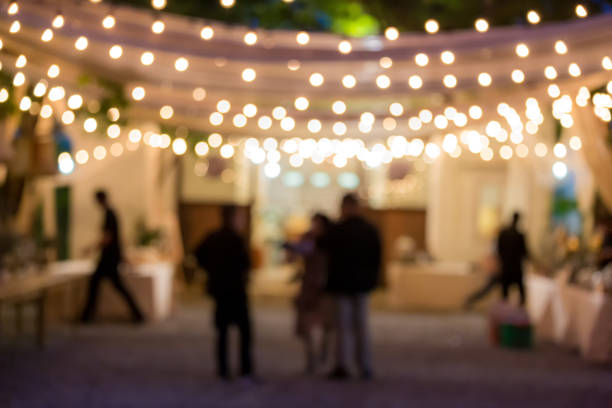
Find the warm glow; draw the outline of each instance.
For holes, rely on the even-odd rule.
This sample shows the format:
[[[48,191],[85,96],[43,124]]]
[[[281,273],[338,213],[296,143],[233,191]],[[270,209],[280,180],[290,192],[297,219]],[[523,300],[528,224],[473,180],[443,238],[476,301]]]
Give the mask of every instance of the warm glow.
[[[436,20],[430,19],[426,21],[425,25],[425,29],[428,33],[433,34],[437,33],[439,30],[439,24]]]
[[[174,114],[174,111],[172,107],[168,105],[164,105],[160,110],[160,117],[165,120],[171,119]]]
[[[429,57],[425,54],[423,53],[419,53],[415,55],[415,62],[418,66],[423,67],[429,64]]]
[[[114,16],[112,15],[108,15],[103,19],[102,24],[102,26],[106,29],[112,29],[115,25],[116,21]]]
[[[378,75],[376,79],[376,85],[381,89],[386,89],[390,87],[391,83],[391,82],[390,78],[386,75]]]
[[[223,99],[223,100],[218,101],[216,107],[218,111],[222,113],[226,113],[230,111],[231,107],[231,103],[227,100]]]
[[[154,55],[153,53],[149,51],[146,51],[142,53],[140,61],[141,60],[142,65],[148,66],[152,65],[155,59]]]
[[[524,58],[528,57],[529,53],[529,49],[527,45],[523,43],[521,43],[516,46],[516,53],[519,57]]]
[[[568,48],[564,41],[560,40],[556,41],[556,42],[554,47],[556,52],[561,55],[567,54],[568,50]]]
[[[540,23],[541,19],[540,15],[536,12],[536,11],[532,10],[527,13],[527,19],[530,24],[535,24],[533,25]]]
[[[309,33],[302,31],[296,35],[296,42],[301,45],[305,45],[309,43],[310,39]]]
[[[450,74],[446,75],[445,74],[443,81],[444,85],[448,88],[454,88],[457,84],[457,79],[454,75]]]
[[[23,55],[19,55],[15,63],[16,68],[22,68],[26,66],[27,62],[27,58],[22,54]]]
[[[182,57],[179,57],[175,62],[175,69],[180,72],[183,72],[187,70],[189,66],[189,62],[186,58]]]
[[[579,65],[575,63],[571,63],[568,69],[569,74],[573,77],[578,77],[582,74],[581,69]]]
[[[151,31],[156,34],[160,34],[164,32],[165,28],[165,24],[164,22],[160,20],[157,20],[153,22],[151,26]]]
[[[350,42],[346,40],[344,40],[339,43],[338,48],[339,52],[343,54],[347,54],[351,52],[352,50],[352,46]]]
[[[252,31],[250,31],[245,34],[243,39],[245,43],[246,44],[250,46],[251,46],[257,43],[258,37],[256,33]]]
[[[393,64],[393,60],[389,57],[384,56],[386,57],[381,57],[379,60],[379,64],[381,68],[387,69],[391,68]]]
[[[223,141],[223,137],[219,134],[218,133],[214,133],[210,135],[209,134],[208,143],[210,147],[217,148],[221,145]]]
[[[394,41],[398,39],[399,37],[399,32],[397,28],[393,27],[388,27],[385,31],[385,35],[386,39],[390,41]]]
[[[207,143],[203,141],[201,141],[196,144],[194,149],[196,154],[200,157],[204,157],[208,153],[210,149]]]
[[[88,118],[84,121],[83,125],[84,129],[87,133],[92,133],[96,130],[98,125],[96,119],[94,118]]]
[[[309,132],[313,133],[317,133],[321,131],[322,127],[322,125],[320,121],[316,119],[310,119],[307,125]]]
[[[73,94],[75,95],[72,95],[68,98],[67,103],[68,107],[73,110],[79,109],[83,104],[83,100],[82,96],[78,94]]]
[[[201,30],[200,33],[200,37],[204,40],[210,40],[213,38],[214,34],[214,30],[212,27],[208,26],[204,26]]]
[[[558,74],[557,73],[556,69],[552,66],[547,66],[545,69],[544,73],[546,78],[550,80],[552,80],[556,79]]]
[[[123,51],[122,47],[118,45],[113,45],[109,50],[109,56],[113,59],[117,59],[121,57],[123,53]]]
[[[332,110],[335,114],[340,115],[345,113],[347,109],[347,108],[346,104],[342,101],[335,101],[332,105]]]
[[[185,139],[179,137],[179,138],[174,139],[172,143],[172,148],[173,152],[177,155],[182,155],[186,153],[187,149],[187,144]]]
[[[80,36],[75,42],[75,48],[80,51],[81,51],[85,50],[88,46],[88,40],[86,37],[82,36]]]
[[[294,104],[294,105],[297,110],[303,111],[309,108],[309,100],[305,97],[299,97],[295,99]]]
[[[194,89],[192,93],[192,96],[195,101],[200,102],[204,100],[206,98],[207,94],[205,89],[200,87],[198,87]]]
[[[220,3],[222,7],[226,8],[230,8],[234,6],[235,4],[235,0],[220,0]]]
[[[413,75],[409,78],[408,82],[409,86],[413,89],[419,89],[423,86],[423,82],[422,78],[418,75]]]
[[[57,14],[54,18],[52,22],[52,26],[57,29],[58,29],[63,27],[65,23],[65,20],[62,14]]]
[[[247,68],[242,71],[242,77],[243,81],[248,82],[252,82],[256,79],[256,75],[257,75],[255,70],[251,68]]]
[[[442,52],[440,58],[441,56],[441,61],[445,64],[450,65],[448,64],[453,64],[455,60],[455,56],[453,52],[447,50]]]
[[[356,78],[352,75],[348,74],[350,75],[345,75],[342,80],[342,83],[345,88],[353,88],[356,86],[357,82]]]
[[[143,100],[146,95],[146,92],[144,88],[140,86],[136,86],[132,91],[132,98],[137,101],[139,101]]]
[[[478,81],[481,86],[486,87],[490,86],[492,83],[492,78],[490,74],[488,73],[480,73],[478,77]]]
[[[578,17],[583,18],[587,17],[588,16],[588,12],[586,8],[582,4],[578,4],[575,9],[575,12]]]
[[[151,0],[151,4],[153,8],[157,10],[161,10],[165,8],[167,4],[166,0]]]
[[[489,30],[489,23],[484,19],[482,18],[480,18],[475,21],[475,29],[479,32],[483,33]]]
[[[11,25],[9,29],[10,34],[14,34],[20,31],[21,27],[21,25],[19,21],[14,21]]]
[[[10,3],[8,7],[7,12],[10,15],[14,15],[18,13],[19,11],[19,7],[17,2],[15,1],[14,1]]]
[[[53,32],[50,28],[44,30],[41,36],[41,40],[44,42],[48,42],[52,40],[54,36]]]
[[[310,75],[309,80],[310,84],[315,87],[317,87],[321,86],[324,82],[324,78],[322,74],[318,73],[314,73]]]
[[[513,70],[511,75],[512,79],[515,83],[521,83],[525,81],[525,75],[522,70],[518,69],[514,69],[516,70]]]

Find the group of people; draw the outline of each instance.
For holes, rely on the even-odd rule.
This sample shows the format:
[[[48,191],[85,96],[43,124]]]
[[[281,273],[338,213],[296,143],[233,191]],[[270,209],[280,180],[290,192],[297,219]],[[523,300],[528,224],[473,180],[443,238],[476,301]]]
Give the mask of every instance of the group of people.
[[[314,373],[319,363],[325,356],[332,332],[335,339],[335,365],[329,376],[334,379],[347,379],[350,375],[350,352],[354,344],[360,378],[369,379],[373,376],[372,356],[368,323],[368,295],[378,284],[381,261],[381,243],[377,229],[360,214],[359,200],[354,194],[348,194],[342,199],[340,219],[335,224],[322,214],[313,216],[311,228],[298,243],[284,245],[286,249],[303,258],[303,273],[301,279],[301,288],[295,300],[297,312],[296,333],[305,344],[307,372]],[[247,288],[250,265],[248,249],[241,233],[244,227],[244,219],[234,207],[224,207],[222,213],[222,226],[207,236],[194,252],[198,262],[206,271],[208,292],[215,301],[214,321],[217,332],[216,356],[217,360],[217,373],[221,379],[230,379],[227,358],[227,334],[230,326],[237,326],[240,333],[241,376],[249,378],[254,374],[252,354],[252,327],[248,304]],[[320,332],[321,342],[316,341],[316,332]]]

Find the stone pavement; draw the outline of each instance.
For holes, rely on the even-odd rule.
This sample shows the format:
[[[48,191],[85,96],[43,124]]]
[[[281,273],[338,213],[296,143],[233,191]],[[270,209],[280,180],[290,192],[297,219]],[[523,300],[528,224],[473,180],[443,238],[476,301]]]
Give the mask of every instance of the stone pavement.
[[[612,368],[591,366],[567,350],[542,343],[532,352],[496,349],[488,345],[486,339],[486,321],[480,315],[427,315],[376,311],[372,317],[377,375],[373,382],[354,380],[344,383],[327,382],[322,376],[312,377],[302,375],[302,358],[300,346],[292,336],[292,314],[289,306],[260,305],[255,308],[257,367],[263,382],[255,386],[218,383],[213,376],[212,339],[208,304],[197,301],[181,307],[170,321],[141,327],[115,323],[103,323],[95,326],[58,328],[52,331],[50,345],[42,351],[25,342],[8,344],[4,342],[0,350],[0,408],[59,407],[337,407],[612,407]]]

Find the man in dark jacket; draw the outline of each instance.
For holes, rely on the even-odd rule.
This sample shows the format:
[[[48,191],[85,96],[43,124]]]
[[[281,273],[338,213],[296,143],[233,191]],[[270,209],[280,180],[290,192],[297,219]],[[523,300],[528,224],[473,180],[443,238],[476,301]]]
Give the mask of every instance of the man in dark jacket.
[[[512,224],[501,231],[498,238],[497,246],[497,250],[501,266],[501,281],[503,298],[508,299],[509,288],[514,285],[518,287],[520,294],[520,299],[521,305],[525,305],[525,290],[523,280],[523,263],[528,257],[528,251],[524,234],[518,228],[518,224],[520,220],[520,213],[514,213],[513,216]]]
[[[372,375],[372,363],[370,337],[368,326],[368,303],[369,293],[374,290],[378,283],[381,260],[381,243],[377,229],[364,219],[360,214],[359,201],[355,195],[347,194],[342,201],[340,221],[330,231],[324,244],[329,253],[329,264],[327,290],[335,297],[337,332],[336,365],[329,377],[336,379],[343,379],[349,376],[348,369],[350,334],[354,335],[357,361],[362,377],[368,380]]]
[[[221,379],[229,379],[227,341],[228,343],[228,330],[231,325],[236,325],[240,333],[240,345],[241,377],[246,378],[252,377],[253,369],[251,353],[251,327],[247,294],[247,284],[250,261],[247,247],[243,238],[239,233],[243,228],[241,214],[232,206],[224,206],[222,210],[222,227],[208,235],[196,250],[195,254],[199,264],[207,271],[207,286],[208,292],[215,302],[214,322],[217,332],[217,345],[216,349],[217,365],[217,372]]]
[[[120,238],[118,220],[114,210],[110,207],[107,196],[105,191],[100,190],[95,193],[95,199],[105,213],[102,231],[102,237],[99,246],[101,252],[98,264],[90,280],[88,295],[85,308],[81,318],[82,322],[86,323],[90,321],[96,309],[100,283],[103,278],[108,278],[120,295],[124,298],[130,309],[134,322],[142,322],[144,318],[134,299],[124,284],[121,278],[118,270],[119,266],[123,259]]]

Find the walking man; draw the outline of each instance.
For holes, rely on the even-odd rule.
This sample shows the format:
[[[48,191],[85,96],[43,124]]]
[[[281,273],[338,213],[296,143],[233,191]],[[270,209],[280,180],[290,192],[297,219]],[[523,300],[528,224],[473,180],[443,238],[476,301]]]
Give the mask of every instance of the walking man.
[[[115,211],[109,206],[107,194],[104,190],[100,190],[95,193],[95,200],[104,212],[104,221],[102,229],[102,237],[99,244],[101,252],[98,264],[90,280],[87,302],[81,320],[84,322],[90,322],[95,311],[99,292],[99,284],[103,278],[109,279],[120,295],[124,298],[130,309],[134,322],[138,323],[144,320],[143,316],[135,301],[121,279],[118,268],[123,259],[120,240],[119,223]]]
[[[355,354],[362,379],[371,379],[373,374],[370,333],[368,326],[369,293],[374,290],[378,283],[381,260],[381,243],[377,229],[361,216],[358,198],[353,194],[347,194],[342,200],[340,221],[330,231],[325,244],[328,251],[329,264],[327,290],[334,296],[336,313],[336,364],[329,377],[333,379],[346,379],[350,376],[348,368],[351,343],[355,344]]]
[[[230,326],[236,325],[240,333],[240,350],[241,376],[247,380],[252,380],[253,366],[251,352],[252,335],[247,293],[247,286],[250,261],[246,244],[240,233],[244,228],[244,219],[234,206],[224,206],[222,210],[222,227],[207,236],[196,250],[195,254],[199,264],[204,268],[207,274],[207,286],[208,292],[215,302],[214,321],[217,332],[216,356],[217,362],[217,375],[224,380],[230,380],[230,374],[228,366],[228,333]]]
[[[519,288],[521,306],[524,306],[526,299],[525,290],[523,280],[523,262],[527,259],[529,255],[524,234],[519,230],[518,226],[520,219],[520,213],[514,212],[511,225],[501,230],[498,239],[497,246],[497,250],[501,266],[501,280],[503,299],[507,300],[510,287],[515,285]]]

